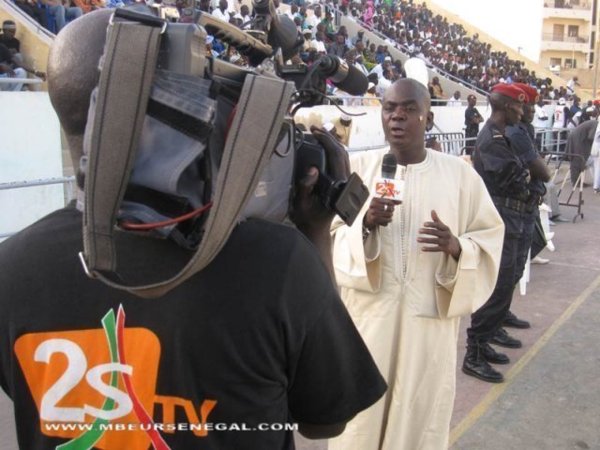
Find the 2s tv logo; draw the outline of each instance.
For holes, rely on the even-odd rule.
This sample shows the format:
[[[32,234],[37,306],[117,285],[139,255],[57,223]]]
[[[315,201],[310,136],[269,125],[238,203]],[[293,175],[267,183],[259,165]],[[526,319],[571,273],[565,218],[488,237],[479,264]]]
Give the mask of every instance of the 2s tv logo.
[[[125,313],[121,305],[117,314],[111,308],[101,320],[102,328],[71,331],[56,331],[24,334],[17,339],[14,346],[14,351],[38,410],[42,434],[71,439],[58,447],[62,450],[87,450],[91,448],[107,449],[146,450],[150,444],[156,449],[169,449],[163,438],[152,426],[123,433],[115,429],[96,427],[82,428],[52,426],[58,423],[67,425],[78,424],[91,424],[104,425],[117,420],[117,424],[153,425],[154,405],[160,405],[162,413],[162,422],[174,423],[177,408],[183,408],[190,422],[205,424],[210,414],[217,404],[216,400],[206,399],[200,404],[197,411],[191,401],[184,398],[157,395],[156,388],[161,349],[158,337],[150,329],[125,327]],[[199,438],[206,437],[208,433],[206,429],[193,430],[194,435]],[[172,429],[164,433],[175,433]]]
[[[84,351],[75,342],[65,339],[53,338],[40,343],[34,351],[34,361],[50,364],[54,355],[64,355],[67,362],[67,368],[58,379],[42,396],[40,404],[40,419],[51,422],[84,422],[86,414],[93,417],[111,421],[127,416],[133,410],[133,404],[128,394],[104,382],[102,377],[107,374],[124,373],[131,376],[133,372],[132,365],[111,362],[96,365],[88,370],[88,362]],[[84,377],[88,385],[105,398],[113,399],[117,407],[110,410],[105,410],[86,404],[82,407],[62,407],[58,406],[83,379]]]

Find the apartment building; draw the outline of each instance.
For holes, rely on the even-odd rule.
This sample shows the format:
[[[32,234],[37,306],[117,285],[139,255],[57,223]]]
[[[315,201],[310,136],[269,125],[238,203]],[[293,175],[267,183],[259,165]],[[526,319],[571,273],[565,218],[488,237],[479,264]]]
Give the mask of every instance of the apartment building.
[[[598,11],[598,0],[544,0],[543,11],[542,41],[540,48],[540,64],[545,67],[552,67],[552,71],[571,71],[591,68],[594,62],[595,45]]]

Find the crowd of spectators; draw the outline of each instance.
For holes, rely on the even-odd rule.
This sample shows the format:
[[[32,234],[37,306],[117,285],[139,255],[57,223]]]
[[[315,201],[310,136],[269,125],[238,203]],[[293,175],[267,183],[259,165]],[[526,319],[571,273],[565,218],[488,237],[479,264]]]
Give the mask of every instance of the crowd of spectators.
[[[323,3],[311,3],[304,0],[283,0],[291,5],[288,14],[306,41],[298,57],[309,65],[323,55],[328,54],[342,58],[368,76],[374,90],[379,95],[394,81],[405,75],[401,61],[393,59],[388,47],[395,47],[435,68],[458,81],[487,91],[497,83],[519,81],[536,87],[543,99],[557,100],[570,97],[575,93],[566,87],[554,88],[550,78],[543,79],[525,67],[524,62],[511,59],[506,52],[494,51],[491,45],[481,40],[477,33],[470,37],[462,25],[451,23],[444,17],[434,14],[425,3],[418,4],[405,0],[385,0],[375,3],[371,0],[327,0]],[[134,0],[14,0],[16,4],[48,28],[46,9],[54,19],[54,31],[58,32],[70,20],[98,8],[122,6]],[[176,0],[175,4],[181,21],[194,21],[196,8],[243,29],[250,28],[253,22],[248,4],[239,0]],[[366,40],[363,31],[352,37],[343,25],[336,30],[333,15],[334,7],[362,22],[365,27],[384,36],[388,45],[377,45]],[[247,62],[244,57],[215,39],[208,38],[207,49],[212,55],[243,65]],[[451,93],[445,93],[437,77],[433,77],[428,86],[433,100],[452,100]],[[275,0],[275,5],[279,9],[279,0]]]
[[[462,25],[448,22],[447,18],[435,14],[424,4],[415,4],[410,1],[402,0],[395,2],[382,2],[376,5],[370,0],[364,0],[360,3],[349,3],[344,0],[340,6],[343,11],[364,23],[365,27],[384,35],[387,41],[412,56],[417,57],[458,79],[488,92],[490,87],[500,82],[510,83],[516,81],[536,86],[543,98],[556,99],[567,94],[552,87],[552,79],[538,77],[535,72],[526,68],[523,61],[511,59],[506,52],[494,51],[489,43],[482,41],[477,33],[470,37]]]
[[[83,15],[97,9],[121,7],[136,2],[133,0],[13,0],[16,6],[30,16],[42,26],[53,33],[57,33],[69,22]]]

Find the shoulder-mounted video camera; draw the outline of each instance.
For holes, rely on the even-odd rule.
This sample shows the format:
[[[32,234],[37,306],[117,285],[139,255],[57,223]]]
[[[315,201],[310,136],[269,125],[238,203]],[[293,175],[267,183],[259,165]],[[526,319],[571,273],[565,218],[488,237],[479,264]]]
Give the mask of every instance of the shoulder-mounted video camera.
[[[113,229],[151,232],[172,239],[181,246],[209,256],[195,259],[195,271],[206,265],[218,252],[236,223],[246,218],[260,218],[282,222],[290,209],[290,201],[297,178],[305,176],[307,167],[316,166],[321,174],[315,190],[324,205],[351,225],[367,198],[369,192],[355,173],[347,180],[333,179],[327,165],[324,150],[312,134],[299,132],[289,110],[322,103],[327,78],[354,96],[364,93],[368,82],[361,73],[338,58],[326,56],[311,66],[285,64],[303,42],[289,17],[275,14],[272,0],[255,0],[255,29],[247,32],[202,13],[195,24],[168,23],[155,17],[125,9],[116,9],[109,28],[98,87],[93,91],[86,131],[81,171],[85,174],[84,251],[81,258],[89,274],[101,278],[116,271]],[[238,50],[254,67],[241,67],[208,55],[205,43],[209,33]],[[212,207],[211,215],[201,214]]]

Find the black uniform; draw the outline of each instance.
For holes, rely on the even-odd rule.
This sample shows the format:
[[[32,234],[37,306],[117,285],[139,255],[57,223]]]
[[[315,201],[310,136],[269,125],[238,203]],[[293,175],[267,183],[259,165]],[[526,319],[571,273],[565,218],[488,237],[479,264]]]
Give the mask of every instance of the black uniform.
[[[498,128],[488,120],[478,137],[473,158],[474,168],[481,176],[495,205],[505,224],[505,234],[499,273],[496,287],[487,302],[471,316],[471,327],[467,329],[468,343],[473,344],[487,343],[500,327],[509,309],[515,284],[522,274],[523,268],[518,271],[517,264],[519,244],[523,231],[525,214],[528,207],[529,194],[528,183],[528,170],[512,149],[509,142]]]
[[[545,195],[546,189],[543,181],[532,178],[528,184],[528,188],[530,192],[529,206],[524,215],[524,226],[522,235],[519,244],[519,252],[517,262],[517,272],[522,274],[526,262],[529,250],[531,246],[536,219],[539,215],[539,211],[538,207],[540,199]],[[532,161],[536,160],[539,156],[534,143],[535,135],[533,125],[521,122],[521,123],[506,128],[506,135],[510,143],[512,148],[523,164],[527,167]]]
[[[465,138],[477,138],[479,131],[479,123],[473,120],[477,118],[482,119],[482,117],[475,106],[469,106],[465,111]],[[475,147],[474,141],[468,141],[466,147],[466,154],[471,155]]]

